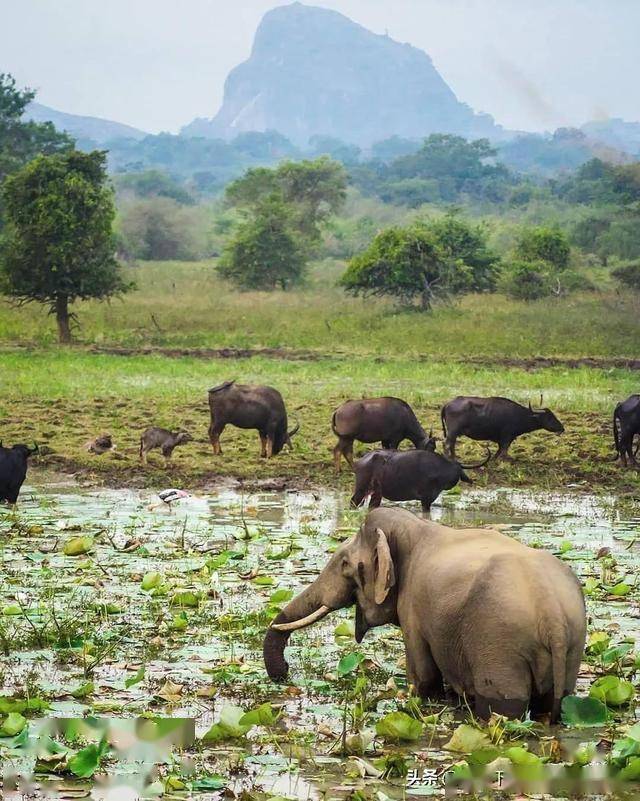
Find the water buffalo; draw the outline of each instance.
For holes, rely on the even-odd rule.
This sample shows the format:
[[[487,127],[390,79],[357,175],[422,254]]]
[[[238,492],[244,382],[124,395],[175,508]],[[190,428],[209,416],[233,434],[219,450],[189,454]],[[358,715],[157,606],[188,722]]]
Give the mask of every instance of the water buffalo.
[[[355,462],[356,483],[351,503],[354,507],[361,506],[370,495],[369,509],[380,506],[382,498],[394,501],[421,500],[423,513],[428,513],[432,504],[442,491],[453,488],[460,481],[472,483],[464,469],[475,469],[485,465],[491,457],[490,453],[485,461],[471,465],[463,465],[432,451],[412,450],[406,451],[379,450],[368,453]]]
[[[165,464],[168,468],[173,451],[178,446],[193,441],[193,437],[187,431],[182,431],[175,433],[163,428],[157,427],[150,427],[145,430],[141,436],[139,452],[139,457],[143,464],[147,464],[147,456],[150,451],[154,449],[160,449],[164,458]]]
[[[633,445],[634,437],[640,433],[640,395],[635,394],[615,406],[613,417],[613,435],[618,458],[622,460],[624,466],[631,465],[637,466],[636,456],[638,448],[633,452]]]
[[[276,389],[266,386],[240,385],[231,380],[209,390],[209,402],[211,417],[209,436],[215,455],[222,454],[219,438],[226,425],[230,424],[245,429],[258,429],[261,441],[261,457],[268,458],[281,452],[285,444],[291,446],[291,438],[299,429],[299,424],[289,432],[287,428],[287,412],[281,395]]]
[[[332,419],[332,430],[339,439],[333,451],[335,468],[339,473],[342,455],[353,470],[353,440],[367,443],[381,442],[384,449],[396,449],[402,440],[409,439],[418,450],[435,450],[435,440],[431,432],[427,435],[409,404],[402,400],[394,397],[381,397],[358,400],[350,400],[345,402],[335,410]]]
[[[442,425],[445,438],[445,451],[454,459],[456,442],[459,436],[467,436],[475,440],[494,441],[499,447],[496,458],[507,457],[510,445],[518,436],[541,429],[556,433],[563,433],[565,427],[548,408],[532,409],[530,402],[528,408],[509,399],[500,397],[469,397],[459,396],[443,406],[441,414]]]
[[[11,504],[16,503],[23,483],[26,477],[29,457],[39,451],[37,445],[32,449],[22,444],[17,444],[10,448],[0,445],[0,502],[5,501]]]

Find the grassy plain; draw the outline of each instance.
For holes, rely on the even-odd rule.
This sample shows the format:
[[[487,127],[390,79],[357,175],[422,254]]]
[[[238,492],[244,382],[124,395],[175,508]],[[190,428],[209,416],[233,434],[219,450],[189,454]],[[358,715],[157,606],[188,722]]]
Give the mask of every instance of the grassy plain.
[[[480,483],[557,488],[575,483],[586,488],[638,493],[640,483],[636,475],[611,464],[611,413],[616,401],[638,390],[638,372],[615,365],[620,357],[635,358],[640,351],[637,300],[593,293],[531,304],[511,302],[498,295],[468,298],[458,305],[439,308],[429,315],[397,310],[390,302],[349,299],[333,286],[341,265],[326,261],[314,267],[306,288],[292,293],[236,293],[217,281],[211,263],[144,264],[132,269],[138,291],[110,304],[79,304],[78,345],[63,350],[53,343],[54,326],[43,310],[0,307],[0,437],[8,442],[34,439],[51,451],[41,461],[79,469],[111,484],[170,483],[197,487],[228,475],[252,482],[276,479],[291,485],[335,483],[331,465],[331,412],[342,399],[388,393],[408,399],[425,425],[439,429],[439,405],[457,394],[498,394],[537,403],[540,393],[566,424],[567,432],[562,438],[546,433],[530,435],[514,447],[515,463],[483,470]],[[258,458],[258,435],[229,428],[223,435],[224,456],[214,459],[207,442],[207,388],[229,378],[278,386],[302,426],[293,451],[266,463]],[[143,472],[136,463],[139,434],[149,424],[191,429],[197,442],[176,451],[170,477],[160,473],[160,460]],[[117,452],[99,458],[86,453],[83,443],[104,430],[112,433],[118,445]],[[273,349],[247,358],[205,358],[202,350],[222,348]],[[470,459],[483,453],[479,445],[470,442],[463,452]],[[554,357],[554,367],[539,367],[531,358]],[[595,360],[591,366],[580,365],[585,356]],[[342,487],[350,486],[351,477],[343,474]]]

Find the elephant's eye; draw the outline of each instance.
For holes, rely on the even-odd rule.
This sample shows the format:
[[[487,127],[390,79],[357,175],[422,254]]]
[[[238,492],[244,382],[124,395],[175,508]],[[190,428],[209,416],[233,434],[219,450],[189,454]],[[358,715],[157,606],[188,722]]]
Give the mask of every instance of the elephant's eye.
[[[353,572],[349,561],[347,557],[343,557],[341,565],[341,570],[343,575],[348,577],[352,576]]]

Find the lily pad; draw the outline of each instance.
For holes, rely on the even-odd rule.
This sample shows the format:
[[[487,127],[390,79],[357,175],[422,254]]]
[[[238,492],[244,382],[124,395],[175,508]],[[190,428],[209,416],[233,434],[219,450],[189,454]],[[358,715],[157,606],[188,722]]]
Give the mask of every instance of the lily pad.
[[[607,723],[609,715],[606,706],[598,699],[590,697],[566,696],[562,702],[562,721],[566,726],[587,727],[601,726]]]
[[[63,553],[68,556],[76,556],[88,553],[94,548],[94,538],[89,535],[84,536],[72,537],[64,543],[63,549]]]
[[[468,724],[461,724],[455,730],[451,738],[443,747],[447,750],[459,753],[469,754],[478,750],[487,748],[491,746],[491,740],[487,735],[475,727]]]
[[[635,689],[632,683],[613,675],[607,675],[596,680],[592,685],[589,691],[589,696],[595,698],[609,706],[622,706],[629,703],[635,697]]]
[[[376,727],[376,735],[387,740],[398,741],[416,741],[422,734],[424,726],[420,721],[401,711],[396,711],[386,715],[377,722]]]

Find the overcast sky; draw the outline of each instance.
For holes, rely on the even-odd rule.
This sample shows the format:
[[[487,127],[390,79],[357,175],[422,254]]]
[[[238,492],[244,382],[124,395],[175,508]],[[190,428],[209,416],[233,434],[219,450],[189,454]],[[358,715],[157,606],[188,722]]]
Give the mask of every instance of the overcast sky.
[[[328,0],[309,4],[335,9],[370,29],[426,50],[457,96],[478,111],[490,112],[505,127],[529,130],[545,130],[611,115],[640,122],[640,0]],[[151,132],[176,131],[197,116],[213,117],[221,102],[225,77],[231,68],[248,57],[254,33],[263,13],[278,4],[272,0],[1,0],[0,71],[11,72],[21,84],[37,88],[39,101],[62,111],[110,118]]]

